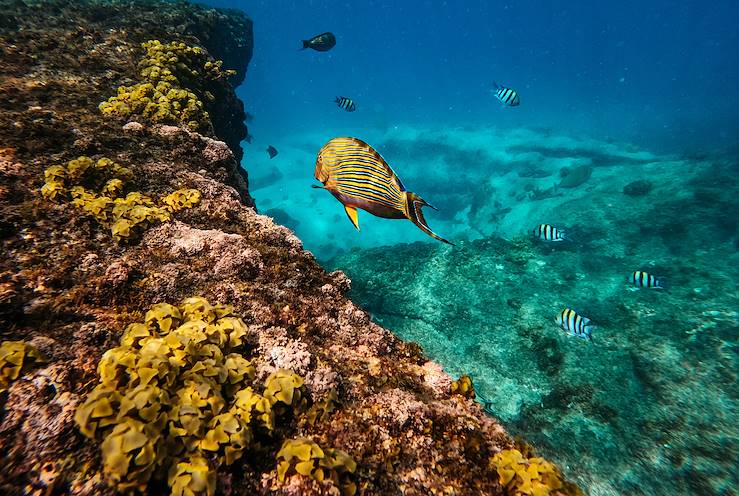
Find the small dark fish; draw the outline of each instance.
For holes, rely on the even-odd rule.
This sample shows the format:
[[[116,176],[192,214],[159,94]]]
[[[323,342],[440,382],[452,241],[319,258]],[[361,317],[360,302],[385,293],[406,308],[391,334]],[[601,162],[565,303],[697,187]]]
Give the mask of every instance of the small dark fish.
[[[253,140],[253,136],[251,134],[247,133],[247,134],[244,138],[244,139],[247,143],[251,144]]]
[[[560,325],[562,329],[574,336],[584,339],[592,340],[592,330],[596,327],[591,324],[589,319],[580,315],[571,309],[568,308],[561,311],[555,320]]]
[[[348,112],[352,112],[356,110],[356,106],[353,100],[349,98],[341,96],[337,96],[334,102],[341,108]]]
[[[547,241],[554,241],[554,242],[567,240],[566,236],[564,231],[558,229],[548,224],[541,224],[533,229],[533,234],[540,239]]]
[[[336,45],[336,39],[334,35],[330,32],[326,32],[321,34],[314,37],[309,40],[302,40],[303,45],[302,50],[309,48],[317,51],[324,52],[329,50]]]
[[[505,106],[510,106],[512,107],[520,105],[520,99],[518,93],[513,89],[501,86],[494,82],[495,90],[495,95],[498,100]]]
[[[629,281],[635,286],[639,288],[644,288],[665,289],[665,282],[664,278],[656,277],[655,276],[642,271],[635,271],[629,276]]]
[[[269,155],[270,159],[274,158],[278,153],[277,149],[270,145],[266,150]]]
[[[346,213],[355,228],[359,230],[357,207],[379,217],[394,219],[408,219],[428,235],[447,244],[453,244],[431,231],[425,220],[421,210],[423,206],[433,207],[416,194],[407,191],[398,177],[379,153],[366,143],[356,138],[340,137],[331,140],[320,149],[316,162],[315,176],[332,195],[344,205]]]

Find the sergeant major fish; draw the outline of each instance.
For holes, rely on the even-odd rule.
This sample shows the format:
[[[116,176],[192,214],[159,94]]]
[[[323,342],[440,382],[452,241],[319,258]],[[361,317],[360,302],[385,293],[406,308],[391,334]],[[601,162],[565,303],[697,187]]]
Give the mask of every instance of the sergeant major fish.
[[[630,275],[629,280],[632,284],[638,288],[644,288],[665,289],[665,282],[664,278],[656,277],[655,276],[642,271],[635,271]]]
[[[555,320],[563,330],[575,336],[592,341],[592,332],[595,326],[591,324],[589,319],[580,315],[573,310],[568,308],[562,310]]]
[[[334,102],[341,108],[348,112],[352,112],[356,110],[356,106],[353,100],[349,98],[341,96],[337,96]]]
[[[494,93],[496,97],[501,103],[503,105],[512,107],[520,105],[520,98],[516,90],[499,85],[495,82],[493,82],[495,89]]]
[[[309,40],[302,40],[303,46],[301,50],[308,48],[318,51],[323,52],[328,51],[336,45],[336,39],[333,33],[329,32],[326,32],[319,35],[315,36]]]
[[[379,217],[394,219],[408,219],[433,238],[448,244],[453,244],[434,233],[427,224],[421,210],[424,205],[436,209],[416,194],[407,191],[398,177],[379,153],[366,143],[359,139],[350,137],[339,137],[331,140],[320,149],[316,162],[315,177],[324,185],[312,187],[327,189],[338,201],[343,204],[348,217],[357,230],[359,230],[357,207]]]
[[[547,241],[551,241],[555,242],[568,240],[567,239],[564,231],[557,228],[548,224],[541,224],[533,229],[533,234],[540,239]]]

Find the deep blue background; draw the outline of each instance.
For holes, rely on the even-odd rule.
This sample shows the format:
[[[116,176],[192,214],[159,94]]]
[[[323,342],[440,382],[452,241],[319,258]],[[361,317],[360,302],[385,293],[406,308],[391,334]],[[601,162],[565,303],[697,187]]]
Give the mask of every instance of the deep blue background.
[[[730,0],[712,2],[684,1],[556,2],[525,0],[507,3],[482,1],[449,2],[441,1],[241,1],[209,0],[209,5],[242,9],[254,20],[255,52],[241,94],[249,111],[256,115],[251,131],[257,136],[271,136],[319,127],[329,120],[342,118],[326,111],[336,94],[356,99],[363,124],[370,125],[391,124],[533,126],[628,141],[660,151],[710,151],[736,146],[739,129],[739,40],[736,27],[739,16],[739,2]],[[489,91],[493,79],[519,90],[522,107],[501,111]],[[338,44],[331,52],[298,51],[301,39],[329,30],[337,34]]]

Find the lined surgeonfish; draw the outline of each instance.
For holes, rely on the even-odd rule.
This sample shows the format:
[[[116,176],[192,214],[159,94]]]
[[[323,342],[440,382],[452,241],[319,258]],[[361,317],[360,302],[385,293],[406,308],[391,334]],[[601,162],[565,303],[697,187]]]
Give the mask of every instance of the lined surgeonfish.
[[[577,337],[584,339],[592,340],[592,330],[596,327],[590,323],[590,319],[587,318],[580,315],[571,309],[568,308],[561,311],[555,320],[561,327],[565,331]]]
[[[366,143],[359,139],[350,137],[333,138],[321,148],[316,161],[315,176],[332,195],[344,205],[347,215],[357,230],[359,230],[357,207],[379,217],[394,219],[407,218],[428,235],[444,243],[453,244],[431,231],[424,218],[421,209],[425,205],[437,210],[416,194],[407,191],[398,177],[379,153]],[[321,186],[312,185],[317,189]]]
[[[349,98],[341,96],[337,96],[334,102],[341,108],[348,112],[352,112],[356,110],[356,106],[353,100]]]
[[[563,241],[567,240],[566,236],[564,231],[560,230],[555,227],[548,224],[541,224],[534,228],[533,232],[534,236],[546,241]]]
[[[498,100],[505,106],[518,106],[520,103],[520,99],[518,94],[516,90],[498,85],[496,82],[493,82],[495,89],[495,95]]]
[[[665,289],[665,282],[663,278],[656,277],[652,275],[642,271],[635,271],[630,275],[629,281],[635,286],[639,288],[644,288]]]
[[[315,36],[309,40],[302,40],[303,46],[301,50],[308,48],[318,51],[324,52],[329,50],[336,45],[336,39],[333,33],[330,32],[326,32],[319,35]]]

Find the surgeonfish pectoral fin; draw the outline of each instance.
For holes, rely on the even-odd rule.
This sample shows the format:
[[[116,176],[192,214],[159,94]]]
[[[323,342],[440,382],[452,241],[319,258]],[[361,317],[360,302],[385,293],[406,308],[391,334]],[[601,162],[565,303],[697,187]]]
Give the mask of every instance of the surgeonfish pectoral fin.
[[[409,219],[428,235],[435,239],[454,246],[454,244],[434,233],[428,226],[422,213],[421,208],[424,206],[431,206],[417,195],[409,192],[407,195]]]
[[[349,206],[345,205],[345,210],[350,220],[353,224],[357,230],[360,230],[358,222],[358,213],[356,207]]]

